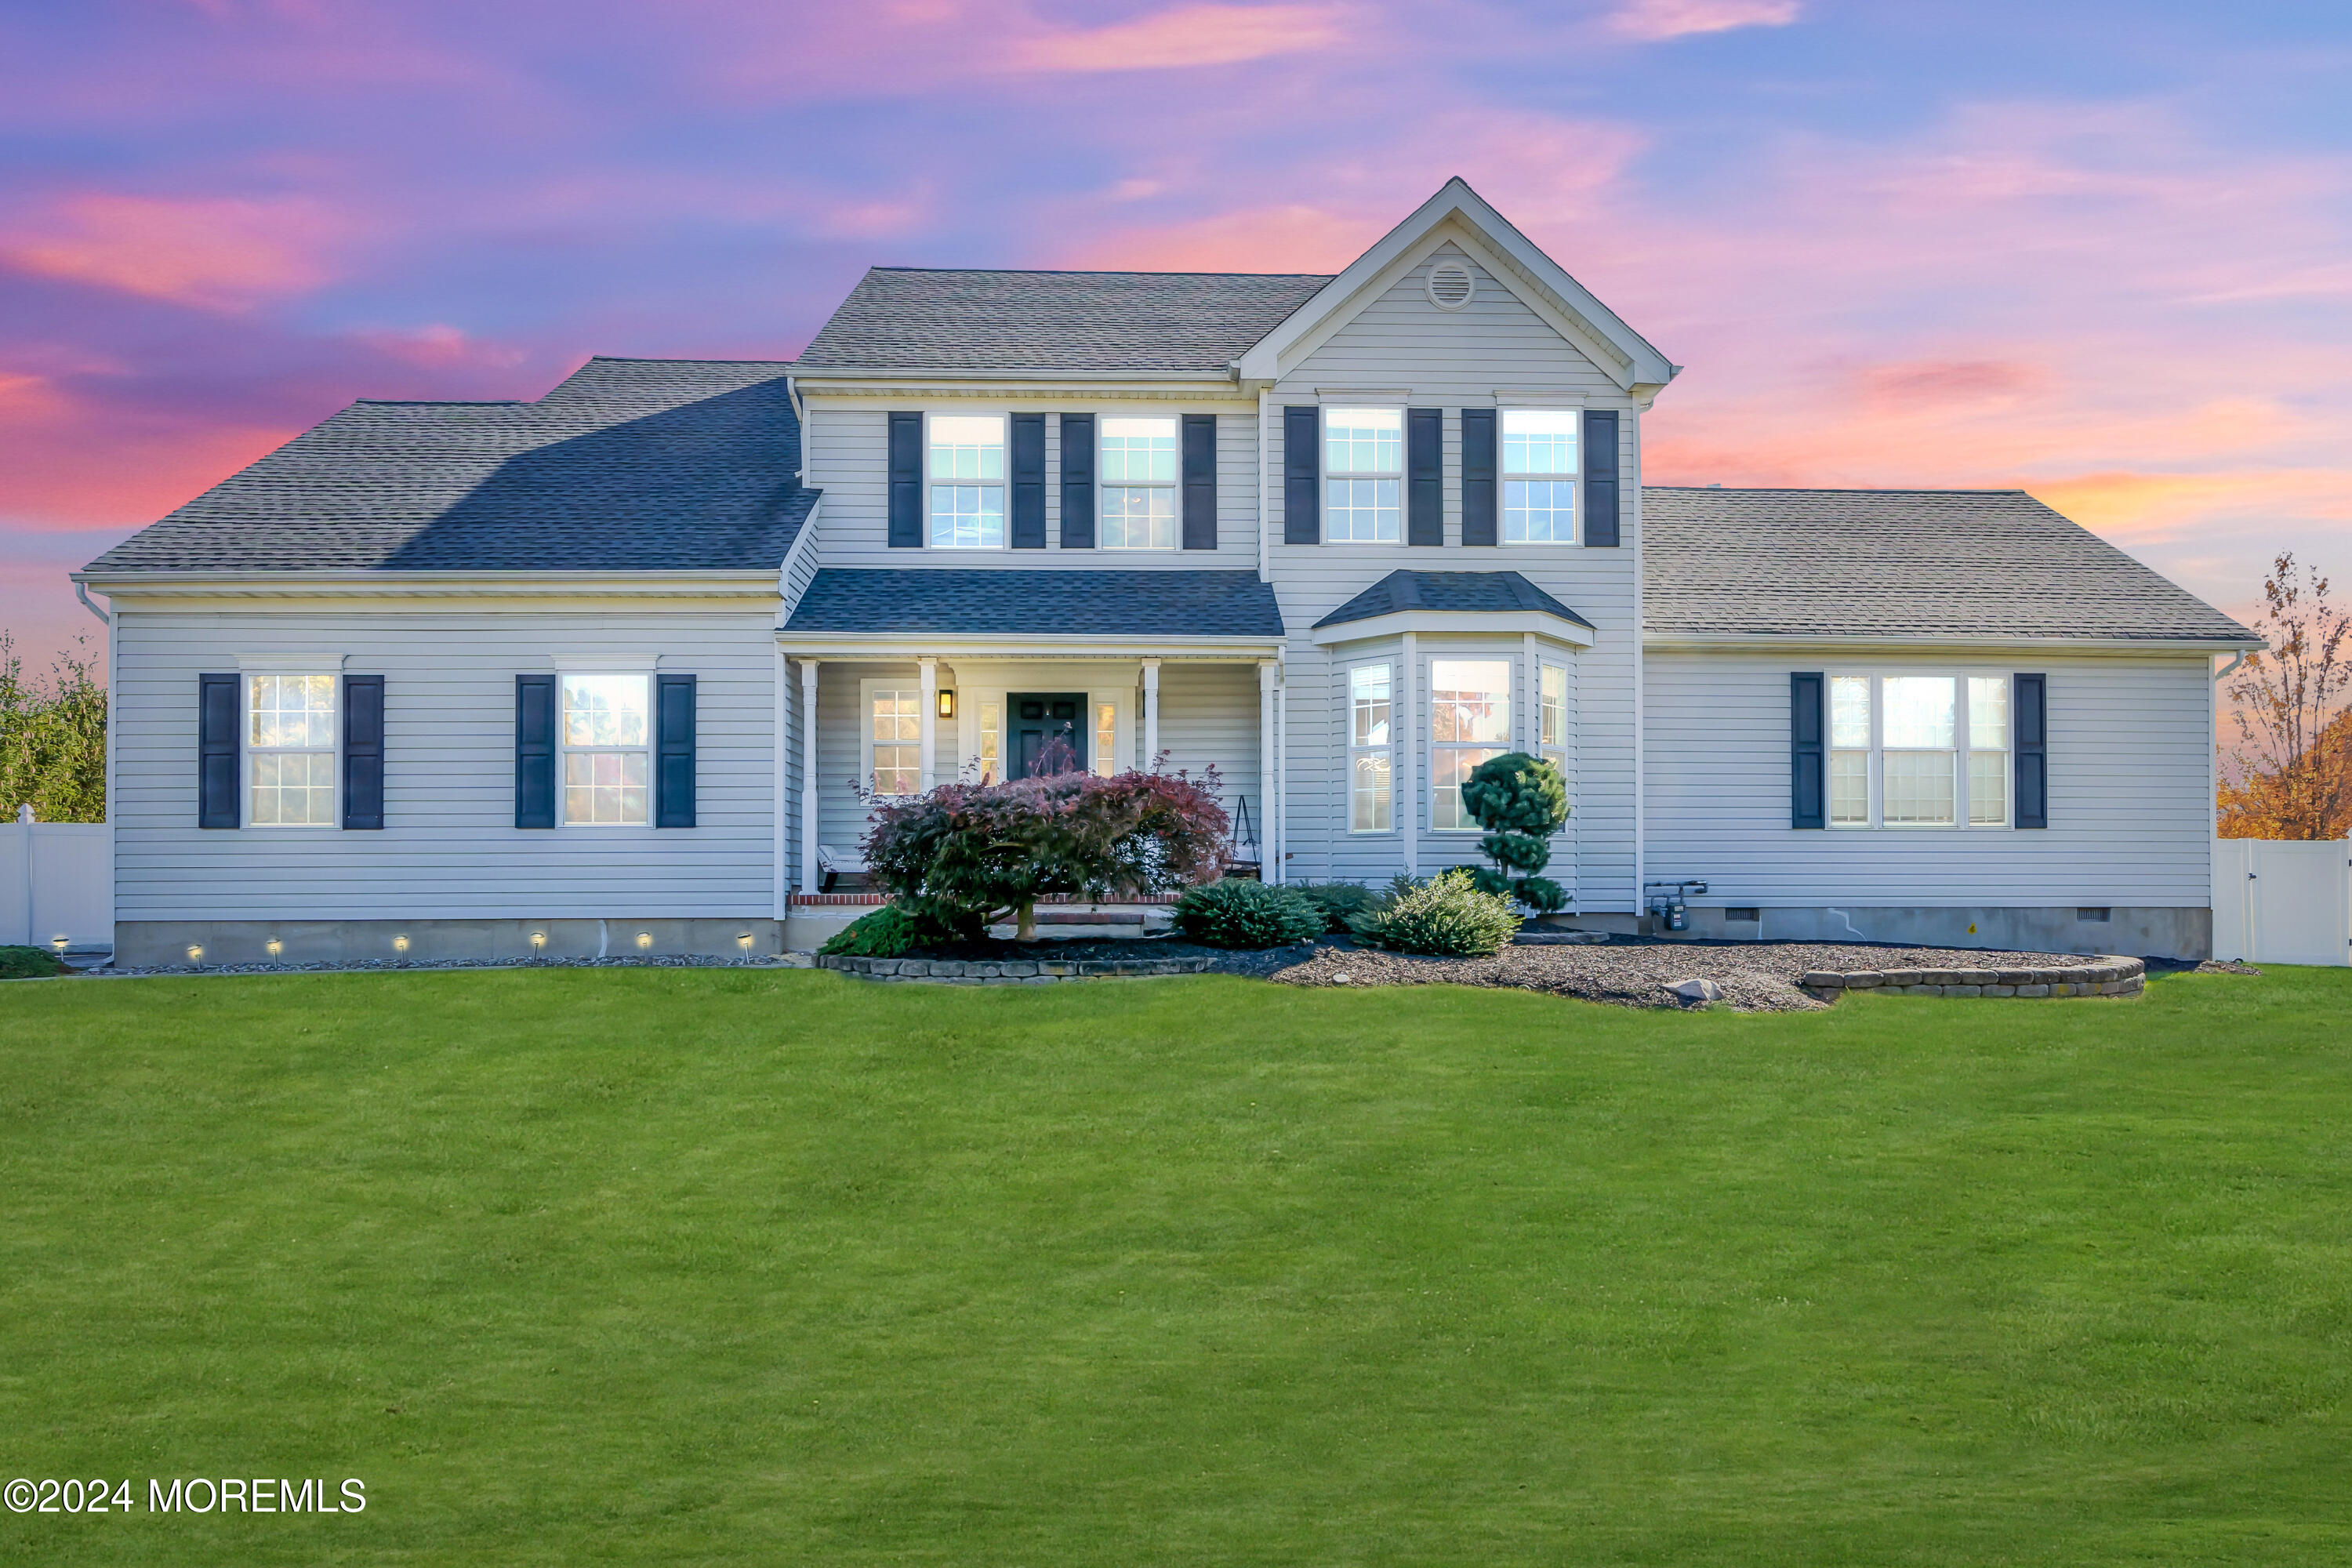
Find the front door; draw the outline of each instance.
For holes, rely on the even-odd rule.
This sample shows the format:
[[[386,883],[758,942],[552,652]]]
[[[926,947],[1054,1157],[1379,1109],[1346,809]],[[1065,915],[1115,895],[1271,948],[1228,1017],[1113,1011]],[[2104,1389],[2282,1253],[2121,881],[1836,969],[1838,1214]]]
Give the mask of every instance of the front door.
[[[1075,768],[1083,771],[1087,764],[1087,693],[1009,693],[1006,700],[1012,731],[1010,776],[1017,779],[1034,775],[1040,755],[1050,742],[1060,738],[1072,749]]]

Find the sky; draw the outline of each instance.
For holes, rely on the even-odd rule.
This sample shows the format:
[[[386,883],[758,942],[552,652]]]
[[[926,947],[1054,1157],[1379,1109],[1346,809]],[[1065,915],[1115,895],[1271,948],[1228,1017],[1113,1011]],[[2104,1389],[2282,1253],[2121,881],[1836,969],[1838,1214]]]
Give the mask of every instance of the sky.
[[[536,397],[590,354],[792,357],[869,264],[1335,271],[1457,173],[1685,370],[1644,425],[1651,482],[2026,489],[2228,610],[2251,613],[2271,557],[2288,548],[2352,585],[2352,16],[2341,1],[1944,0],[1134,0],[1087,5],[1042,0],[0,0],[0,621],[33,662],[96,626],[64,574],[355,397]]]

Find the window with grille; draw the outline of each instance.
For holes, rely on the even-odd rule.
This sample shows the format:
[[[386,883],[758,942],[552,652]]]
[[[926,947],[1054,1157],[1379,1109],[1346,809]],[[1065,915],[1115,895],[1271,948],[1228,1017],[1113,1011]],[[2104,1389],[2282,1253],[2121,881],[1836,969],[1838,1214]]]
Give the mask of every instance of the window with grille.
[[[1433,831],[1475,831],[1478,828],[1462,799],[1461,785],[1479,764],[1501,753],[1509,743],[1511,719],[1511,663],[1507,660],[1434,659],[1431,663],[1431,826]]]
[[[1392,672],[1389,663],[1357,666],[1349,670],[1350,832],[1387,832],[1393,826],[1392,786]]]
[[[251,825],[260,826],[335,826],[337,677],[331,674],[254,674],[247,678],[247,772]]]
[[[1337,542],[1396,542],[1401,539],[1403,411],[1400,408],[1331,408],[1324,411],[1325,464],[1324,525],[1326,540]]]
[[[650,823],[650,677],[641,673],[566,674],[562,679],[562,822],[567,826],[645,826]]]
[[[908,797],[920,793],[920,759],[921,691],[918,689],[877,689],[869,694],[869,775],[874,794],[885,797]]]

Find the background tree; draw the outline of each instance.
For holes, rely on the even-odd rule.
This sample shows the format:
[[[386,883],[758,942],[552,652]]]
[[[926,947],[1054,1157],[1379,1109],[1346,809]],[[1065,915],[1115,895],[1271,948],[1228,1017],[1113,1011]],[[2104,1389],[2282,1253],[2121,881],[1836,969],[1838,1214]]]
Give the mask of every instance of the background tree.
[[[1550,837],[1567,821],[1570,812],[1564,779],[1551,763],[1525,753],[1509,752],[1488,760],[1475,768],[1461,786],[1465,807],[1485,830],[1480,847],[1496,865],[1473,873],[1476,887],[1488,893],[1515,898],[1528,907],[1548,912],[1565,907],[1567,893],[1556,882],[1537,875],[1549,865]]]
[[[97,823],[105,821],[106,691],[92,667],[84,640],[54,660],[47,681],[27,680],[10,634],[0,630],[0,812],[12,821],[21,805],[31,805],[40,821]]]
[[[2226,689],[2240,742],[2229,759],[2238,778],[2219,790],[2221,837],[2304,840],[2342,837],[2352,828],[2352,715],[2345,709],[2352,683],[2352,617],[2331,602],[2329,580],[2305,566],[2299,581],[2292,551],[2279,553],[2264,584],[2266,608],[2254,626],[2271,646],[2267,653],[2250,655]]]

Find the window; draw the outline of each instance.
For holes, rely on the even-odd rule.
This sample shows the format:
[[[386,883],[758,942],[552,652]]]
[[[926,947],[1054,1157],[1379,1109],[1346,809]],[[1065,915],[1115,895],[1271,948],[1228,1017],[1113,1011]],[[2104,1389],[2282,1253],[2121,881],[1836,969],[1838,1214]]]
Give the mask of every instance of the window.
[[[1431,826],[1434,831],[1475,831],[1476,826],[1463,803],[1460,786],[1479,764],[1501,753],[1508,742],[1511,719],[1510,663],[1506,660],[1435,660],[1431,663]]]
[[[1503,493],[1503,541],[1507,543],[1573,543],[1579,452],[1580,410],[1501,409]]]
[[[1968,681],[1969,769],[1969,823],[1973,826],[2004,826],[2008,823],[2009,739],[2009,679],[2002,677],[1969,677]]]
[[[1902,676],[1883,678],[1882,819],[1888,826],[1950,826],[1955,820],[1954,745],[1957,711],[1956,681],[1952,677]]]
[[[1832,679],[1830,729],[1830,820],[1833,826],[1867,826],[1870,822],[1870,751],[1872,743],[1872,683],[1867,677],[1837,676]]]
[[[649,678],[642,674],[566,674],[562,678],[562,820],[568,826],[646,826],[650,822]]]
[[[1105,702],[1095,705],[1094,744],[1094,770],[1098,775],[1108,777],[1117,773],[1116,705]]]
[[[1395,542],[1401,539],[1401,498],[1402,466],[1402,409],[1326,409],[1324,520],[1327,538],[1332,542]]]
[[[1177,545],[1177,420],[1172,417],[1105,417],[1100,421],[1102,479],[1100,540],[1105,549],[1174,549]]]
[[[886,797],[913,796],[920,793],[921,764],[920,761],[921,693],[919,689],[876,689],[869,694],[869,775],[875,795]]]
[[[1385,832],[1392,829],[1392,738],[1391,666],[1382,663],[1354,667],[1349,672],[1350,738],[1350,832]]]
[[[1542,758],[1555,765],[1564,781],[1567,777],[1568,711],[1568,670],[1560,665],[1542,665],[1540,669],[1538,750]]]
[[[929,418],[929,543],[935,549],[1002,548],[1005,543],[1004,422],[1001,416],[933,416]]]
[[[1834,827],[2006,826],[2010,821],[2010,681],[2007,676],[1904,675],[1837,675],[1831,678],[1829,696],[1829,824]]]
[[[247,679],[249,819],[253,826],[335,826],[336,719],[337,677],[328,674],[253,674]]]
[[[984,784],[999,782],[1002,778],[1002,703],[994,701],[981,703],[979,710],[980,756],[981,782]]]

